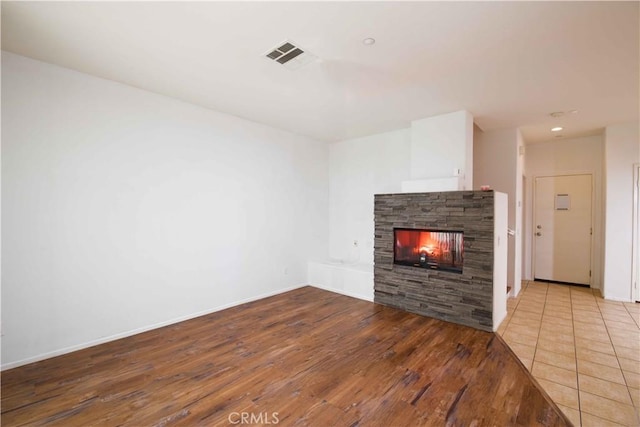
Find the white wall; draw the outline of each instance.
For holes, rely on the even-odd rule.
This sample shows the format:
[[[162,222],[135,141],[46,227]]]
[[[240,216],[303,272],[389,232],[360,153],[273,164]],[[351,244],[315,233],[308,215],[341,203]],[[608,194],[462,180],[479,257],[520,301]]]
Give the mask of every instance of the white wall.
[[[496,191],[505,193],[508,198],[508,228],[515,230],[515,235],[508,238],[508,257],[507,284],[513,288],[512,294],[516,295],[520,292],[521,281],[522,213],[522,176],[523,162],[522,157],[519,153],[519,145],[524,144],[518,129],[506,129],[484,132],[477,129],[474,135],[474,189],[479,190],[482,185],[488,185]]]
[[[399,193],[407,183],[416,182],[420,188],[424,183],[423,178],[431,181],[435,178],[452,177],[454,168],[470,172],[463,183],[470,186],[473,181],[473,118],[468,111],[458,111],[411,122],[410,128],[337,142],[330,145],[330,257],[352,263],[373,264],[373,248],[374,226],[373,208],[374,194]]]
[[[4,368],[35,360],[289,289],[306,283],[307,259],[325,257],[328,251],[328,146],[323,143],[137,89],[3,52],[2,61],[2,206],[2,247],[2,363]]]
[[[561,140],[556,140],[543,143],[527,145],[525,157],[526,182],[525,219],[525,268],[523,274],[525,279],[529,280],[533,279],[532,263],[533,223],[533,202],[535,178],[539,176],[549,176],[580,173],[591,173],[594,177],[594,227],[592,259],[592,287],[600,288],[602,281],[602,222],[603,202],[602,183],[603,179],[602,160],[603,141],[601,136],[593,136],[580,138]]]
[[[411,125],[411,180],[447,178],[454,176],[454,169],[461,170],[463,178],[459,190],[472,190],[474,173],[473,146],[473,116],[468,112],[464,110],[413,121]]]
[[[604,138],[605,168],[606,177],[605,192],[606,205],[605,222],[604,286],[603,291],[605,298],[628,301],[632,300],[632,257],[633,165],[640,162],[640,141],[639,126],[636,122],[606,127]]]
[[[374,216],[374,194],[397,193],[401,191],[401,182],[409,178],[410,170],[410,133],[409,128],[330,144],[330,257],[350,262],[373,263]]]
[[[515,262],[514,269],[514,280],[515,282],[514,295],[518,294],[520,290],[523,278],[524,238],[524,199],[525,195],[524,182],[524,177],[526,172],[525,165],[525,142],[519,128],[517,131],[516,155],[517,159],[516,170],[515,203],[515,218],[514,257]]]

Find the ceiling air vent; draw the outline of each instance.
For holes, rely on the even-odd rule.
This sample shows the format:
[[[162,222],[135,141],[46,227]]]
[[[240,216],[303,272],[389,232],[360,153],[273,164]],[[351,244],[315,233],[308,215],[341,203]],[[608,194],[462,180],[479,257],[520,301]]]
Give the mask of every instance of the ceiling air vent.
[[[295,70],[309,63],[314,62],[318,57],[306,51],[290,41],[284,41],[276,47],[269,50],[265,55],[269,59],[282,65],[286,68],[291,70]]]

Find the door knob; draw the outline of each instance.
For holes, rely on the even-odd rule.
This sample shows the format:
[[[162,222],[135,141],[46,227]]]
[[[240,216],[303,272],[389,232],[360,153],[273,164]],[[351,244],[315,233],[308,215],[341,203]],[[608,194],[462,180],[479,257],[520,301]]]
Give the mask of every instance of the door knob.
[[[541,225],[537,225],[537,229],[542,229],[542,226]]]
[[[540,236],[543,234],[540,232],[536,232],[536,236]]]

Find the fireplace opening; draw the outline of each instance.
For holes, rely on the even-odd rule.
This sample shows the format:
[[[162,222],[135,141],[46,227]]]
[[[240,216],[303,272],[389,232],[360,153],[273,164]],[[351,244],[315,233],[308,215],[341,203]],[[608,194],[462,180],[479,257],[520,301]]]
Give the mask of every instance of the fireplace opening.
[[[462,273],[463,265],[463,231],[452,231],[394,228],[394,264]]]

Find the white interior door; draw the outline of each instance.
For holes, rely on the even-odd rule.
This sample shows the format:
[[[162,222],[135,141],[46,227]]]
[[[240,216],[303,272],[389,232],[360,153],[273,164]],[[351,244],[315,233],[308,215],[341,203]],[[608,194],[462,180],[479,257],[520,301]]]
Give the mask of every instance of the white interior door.
[[[591,273],[592,201],[592,175],[584,175],[540,177],[535,179],[534,245],[534,279],[589,285]]]

